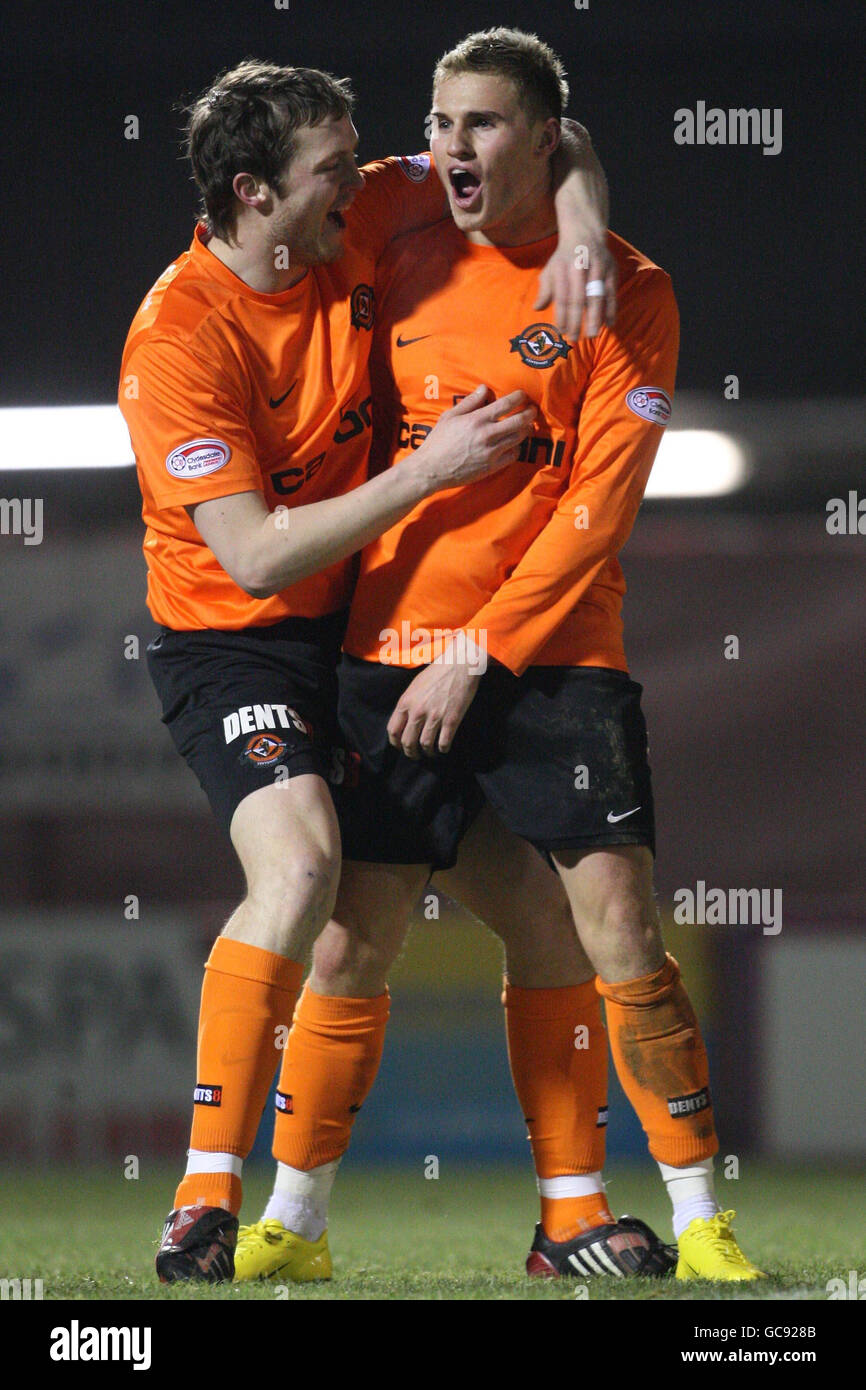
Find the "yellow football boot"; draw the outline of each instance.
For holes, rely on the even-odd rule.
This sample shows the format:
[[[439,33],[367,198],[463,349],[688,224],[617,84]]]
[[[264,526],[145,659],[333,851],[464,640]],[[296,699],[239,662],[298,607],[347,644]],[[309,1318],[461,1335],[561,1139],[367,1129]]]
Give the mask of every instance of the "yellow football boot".
[[[680,1236],[678,1242],[679,1257],[676,1272],[676,1279],[688,1280],[701,1278],[718,1281],[743,1281],[768,1277],[749,1261],[738,1246],[731,1225],[736,1212],[729,1210],[707,1219],[695,1218]]]
[[[240,1227],[235,1254],[234,1282],[257,1280],[304,1282],[330,1279],[333,1274],[326,1229],[317,1241],[311,1242],[286,1229],[278,1219],[267,1219],[252,1225]]]

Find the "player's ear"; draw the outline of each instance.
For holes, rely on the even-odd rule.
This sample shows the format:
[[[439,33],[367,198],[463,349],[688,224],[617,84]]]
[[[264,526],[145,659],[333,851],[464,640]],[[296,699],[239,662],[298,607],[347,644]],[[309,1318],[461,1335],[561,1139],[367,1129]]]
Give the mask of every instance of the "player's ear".
[[[258,177],[246,172],[242,172],[235,175],[232,182],[232,188],[235,195],[242,204],[249,207],[260,207],[268,195],[267,186]]]
[[[555,117],[550,117],[544,123],[539,134],[538,149],[539,153],[551,156],[559,146],[561,142],[561,127],[559,122]]]

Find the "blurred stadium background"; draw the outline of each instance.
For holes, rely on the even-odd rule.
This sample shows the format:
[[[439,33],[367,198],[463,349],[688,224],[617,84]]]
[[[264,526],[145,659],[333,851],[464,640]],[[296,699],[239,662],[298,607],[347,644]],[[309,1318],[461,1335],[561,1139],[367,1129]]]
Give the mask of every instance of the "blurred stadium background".
[[[853,167],[860,146],[859,7],[842,3],[600,4],[460,3],[409,12],[393,3],[122,3],[76,5],[74,21],[35,4],[20,6],[4,47],[12,77],[4,115],[23,174],[5,189],[9,258],[3,285],[7,344],[0,388],[0,490],[11,520],[16,499],[42,500],[43,537],[37,546],[3,523],[0,673],[0,1158],[40,1165],[182,1155],[187,1142],[200,964],[243,887],[232,855],[162,726],[142,655],[154,627],[146,611],[137,486],[121,428],[100,453],[104,415],[59,414],[59,407],[111,406],[126,327],[149,285],[191,237],[195,199],[179,156],[177,102],[246,54],[349,73],[355,79],[363,158],[422,149],[432,60],[470,29],[505,22],[537,30],[562,53],[572,82],[571,113],[588,124],[611,182],[612,226],[671,272],[683,316],[679,394],[656,485],[626,551],[626,639],[634,676],[644,684],[657,798],[659,904],[669,919],[680,887],[781,889],[784,927],[672,926],[670,935],[709,1035],[723,1153],[828,1164],[861,1162],[866,1144],[864,758],[866,537],[827,532],[828,500],[864,491],[863,262],[849,243],[864,197]],[[435,921],[420,915],[392,982],[392,1020],[381,1077],[356,1126],[352,1162],[528,1161],[523,1124],[507,1077],[495,939],[445,899]],[[673,111],[699,102],[783,110],[783,148],[677,146]],[[629,1159],[646,1151],[631,1110],[612,1087],[610,1156]],[[138,139],[124,138],[128,115],[138,115]]]

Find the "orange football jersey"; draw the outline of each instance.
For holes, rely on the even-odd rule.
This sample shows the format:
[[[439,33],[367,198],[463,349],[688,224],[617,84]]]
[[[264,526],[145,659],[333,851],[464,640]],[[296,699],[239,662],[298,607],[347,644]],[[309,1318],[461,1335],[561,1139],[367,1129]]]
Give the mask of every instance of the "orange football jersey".
[[[290,616],[314,617],[334,612],[349,602],[354,560],[342,560],[266,599],[253,599],[233,581],[204,542],[185,509],[188,504],[250,490],[260,490],[269,509],[299,506],[344,493],[366,480],[372,411],[368,364],[375,310],[374,279],[376,261],[396,233],[441,219],[445,203],[438,179],[426,177],[429,157],[417,156],[366,166],[364,183],[347,214],[343,256],[331,264],[312,267],[296,285],[277,295],[253,291],[207,249],[204,226],[197,225],[191,246],[159,277],[132,321],[123,356],[118,402],[129,427],[143,500],[149,607],[155,621],[175,629],[235,629],[272,624]]]
[[[538,420],[519,460],[492,477],[427,498],[363,552],[345,645],[346,651],[368,660],[417,667],[438,655],[452,630],[463,630],[497,660],[519,675],[530,665],[593,665],[626,670],[621,613],[625,583],[617,557],[634,523],[664,426],[670,417],[679,341],[679,315],[668,275],[613,233],[608,240],[619,271],[618,318],[594,339],[564,340],[545,313],[534,310],[539,271],[554,249],[554,238],[517,248],[474,245],[452,224],[414,233],[395,240],[380,262],[377,275],[378,312],[373,364],[375,408],[374,469],[397,462],[421,444],[443,411],[483,382],[499,396],[521,387],[538,406]]]

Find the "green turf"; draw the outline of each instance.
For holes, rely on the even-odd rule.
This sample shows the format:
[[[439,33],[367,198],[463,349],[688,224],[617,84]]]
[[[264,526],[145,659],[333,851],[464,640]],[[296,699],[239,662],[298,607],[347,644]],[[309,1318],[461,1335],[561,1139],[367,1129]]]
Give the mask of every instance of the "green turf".
[[[353,1170],[347,1161],[335,1190],[329,1227],[335,1279],[327,1284],[288,1287],[289,1299],[563,1300],[576,1296],[572,1281],[529,1281],[521,1274],[537,1213],[532,1174],[511,1169],[451,1168],[443,1162],[438,1180],[425,1180],[421,1164],[416,1170]],[[121,1169],[40,1174],[11,1171],[4,1181],[2,1277],[42,1278],[45,1299],[273,1300],[279,1295],[272,1285],[159,1286],[152,1269],[157,1237],[173,1192],[175,1171],[146,1165],[139,1181],[125,1180]],[[738,1210],[736,1229],[746,1253],[773,1277],[759,1284],[719,1286],[672,1281],[598,1279],[587,1282],[589,1299],[827,1299],[826,1281],[863,1268],[866,1228],[861,1177],[846,1172],[801,1172],[744,1163],[738,1181],[716,1180],[721,1202]],[[650,1162],[634,1167],[611,1165],[606,1176],[612,1209],[642,1216],[666,1239],[670,1238],[668,1201]],[[268,1169],[249,1170],[242,1219],[257,1220],[267,1188]]]

